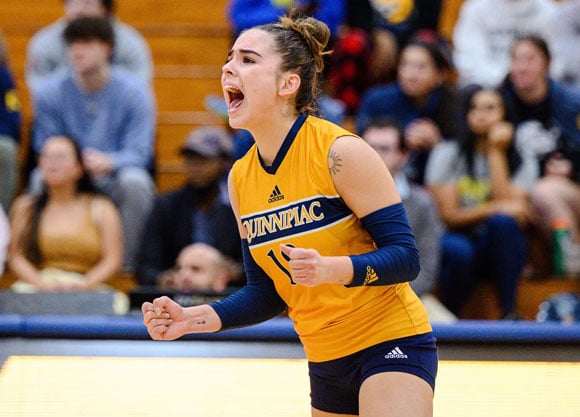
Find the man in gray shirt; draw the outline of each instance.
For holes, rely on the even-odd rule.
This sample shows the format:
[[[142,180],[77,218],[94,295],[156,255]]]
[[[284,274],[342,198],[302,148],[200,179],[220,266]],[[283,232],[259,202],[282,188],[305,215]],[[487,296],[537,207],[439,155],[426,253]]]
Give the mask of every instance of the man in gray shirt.
[[[67,58],[67,46],[63,37],[63,33],[66,26],[71,20],[81,16],[104,17],[110,20],[113,27],[115,39],[115,46],[112,57],[112,65],[125,70],[146,83],[150,83],[152,75],[152,61],[150,49],[142,35],[132,27],[113,17],[114,5],[114,0],[64,0],[64,16],[48,26],[44,27],[35,34],[30,41],[27,48],[26,75],[26,82],[29,89],[36,90],[49,75],[65,71],[69,66]]]

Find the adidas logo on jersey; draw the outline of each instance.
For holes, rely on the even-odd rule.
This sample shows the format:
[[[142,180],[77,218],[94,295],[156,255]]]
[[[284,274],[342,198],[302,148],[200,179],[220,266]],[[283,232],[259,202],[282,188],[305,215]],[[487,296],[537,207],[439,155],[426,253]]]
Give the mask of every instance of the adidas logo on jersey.
[[[367,266],[365,279],[364,280],[363,285],[368,285],[373,282],[378,280],[379,278],[375,271],[372,267],[368,266]]]
[[[280,188],[276,185],[273,190],[269,197],[268,202],[271,203],[285,199],[284,198],[284,196],[279,189]]]
[[[398,347],[397,347],[383,357],[385,357],[385,359],[395,359],[408,358],[408,356],[402,352],[400,348]]]

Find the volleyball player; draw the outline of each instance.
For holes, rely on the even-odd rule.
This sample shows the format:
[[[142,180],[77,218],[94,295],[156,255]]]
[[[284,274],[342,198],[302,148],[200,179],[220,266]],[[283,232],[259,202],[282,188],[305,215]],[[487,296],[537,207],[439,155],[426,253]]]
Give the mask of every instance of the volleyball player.
[[[207,305],[184,308],[165,296],[143,304],[144,322],[152,339],[171,340],[192,332],[211,332],[253,324],[276,316],[286,309],[304,346],[309,363],[312,417],[355,415],[370,417],[433,416],[433,392],[437,367],[437,352],[427,315],[420,301],[407,283],[417,275],[419,268],[418,251],[399,196],[391,176],[379,156],[364,141],[341,128],[314,116],[318,77],[322,70],[324,50],[329,38],[328,28],[320,21],[291,14],[277,22],[241,32],[228,54],[222,76],[222,85],[227,103],[230,126],[250,130],[256,143],[244,157],[235,163],[229,177],[230,200],[239,224],[248,284],[231,296]]]

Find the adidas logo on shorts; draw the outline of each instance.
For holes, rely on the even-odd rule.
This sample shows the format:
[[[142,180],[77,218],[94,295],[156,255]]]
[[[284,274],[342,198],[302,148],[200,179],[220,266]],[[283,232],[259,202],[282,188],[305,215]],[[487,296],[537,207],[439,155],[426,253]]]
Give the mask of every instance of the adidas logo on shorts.
[[[408,358],[408,356],[402,352],[400,348],[398,347],[397,347],[383,357],[385,357],[385,359],[395,359]]]

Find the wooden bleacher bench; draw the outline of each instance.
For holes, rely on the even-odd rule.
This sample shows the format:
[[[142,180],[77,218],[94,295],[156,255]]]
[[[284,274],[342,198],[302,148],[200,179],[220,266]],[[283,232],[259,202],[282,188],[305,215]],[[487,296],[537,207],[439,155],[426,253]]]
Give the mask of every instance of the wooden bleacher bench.
[[[224,120],[204,108],[204,99],[207,94],[221,94],[220,85],[221,66],[232,41],[225,13],[227,0],[208,1],[202,0],[173,0],[169,2],[160,2],[156,0],[124,0],[117,3],[116,15],[123,21],[133,26],[144,35],[152,51],[154,66],[154,77],[153,84],[159,112],[156,145],[156,181],[159,193],[179,186],[185,178],[177,152],[187,134],[195,126],[210,124],[223,124]],[[62,0],[2,0],[2,12],[0,16],[0,27],[9,45],[10,59],[23,105],[24,113],[23,142],[21,148],[21,160],[25,160],[32,117],[29,95],[24,80],[24,68],[28,41],[37,30],[62,16]],[[580,293],[580,281],[552,278],[547,273],[543,279],[522,279],[517,302],[519,315],[527,319],[534,319],[540,302],[557,292],[572,291]],[[483,282],[462,313],[462,318],[491,319],[499,318],[499,310],[492,282]],[[451,1],[443,14],[442,19],[445,34],[449,37],[461,1]],[[126,292],[137,285],[131,276],[121,276],[112,281],[111,286]],[[15,279],[8,274],[0,279],[0,288],[8,288]]]
[[[136,28],[146,39],[151,49],[154,65],[153,85],[159,113],[156,143],[156,183],[159,192],[164,192],[181,184],[185,177],[179,163],[178,150],[189,131],[194,127],[206,124],[225,124],[223,119],[207,111],[203,105],[206,94],[221,94],[220,80],[221,70],[227,51],[231,45],[231,35],[226,17],[227,0],[207,2],[202,0],[174,0],[165,3],[151,0],[125,0],[116,4],[116,17]],[[31,103],[24,76],[27,43],[36,31],[61,17],[63,12],[62,0],[2,0],[2,13],[0,17],[0,28],[8,44],[11,65],[23,106],[23,128],[20,160],[26,161],[32,120]]]

